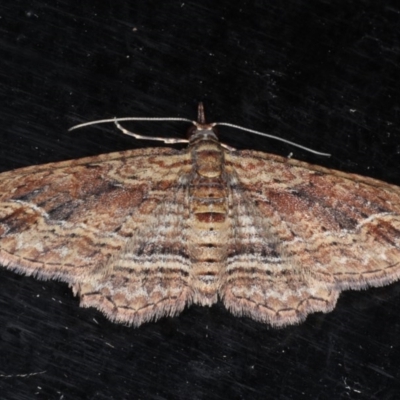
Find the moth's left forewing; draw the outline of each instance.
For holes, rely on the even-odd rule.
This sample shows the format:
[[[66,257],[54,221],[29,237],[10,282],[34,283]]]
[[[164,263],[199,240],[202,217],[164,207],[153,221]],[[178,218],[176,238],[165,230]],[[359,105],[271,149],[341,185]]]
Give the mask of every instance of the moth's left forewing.
[[[160,200],[157,196],[157,187],[170,184],[176,178],[174,174],[174,157],[180,153],[172,149],[153,148],[115,153],[62,162],[24,168],[0,174],[0,263],[7,267],[29,275],[33,274],[44,279],[54,278],[70,282],[89,275],[92,270],[104,264],[124,246],[131,232],[123,228],[135,214],[151,212]],[[156,194],[153,198],[150,194],[153,190]]]
[[[384,285],[400,278],[400,188],[374,179],[327,169],[291,159],[253,151],[226,153],[226,165],[236,174],[240,189],[251,202],[263,223],[257,223],[260,231],[267,231],[267,238],[272,231],[280,245],[285,263],[281,263],[282,271],[277,273],[272,270],[266,271],[261,276],[265,281],[266,290],[261,287],[256,291],[256,284],[246,290],[244,281],[238,281],[236,286],[231,276],[231,287],[239,293],[236,300],[240,303],[237,313],[248,308],[248,312],[243,313],[276,325],[283,325],[303,319],[310,312],[332,310],[338,294],[342,289]],[[251,307],[259,308],[258,315]]]

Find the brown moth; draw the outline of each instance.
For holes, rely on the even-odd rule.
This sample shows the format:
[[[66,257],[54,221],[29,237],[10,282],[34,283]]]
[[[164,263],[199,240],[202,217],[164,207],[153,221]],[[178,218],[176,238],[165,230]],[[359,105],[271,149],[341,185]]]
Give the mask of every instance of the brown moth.
[[[207,124],[200,105],[198,122],[194,123],[186,150],[180,151],[170,148],[151,148],[113,153],[75,160],[28,167],[0,174],[0,263],[6,268],[42,279],[55,279],[69,283],[83,307],[96,307],[113,321],[138,326],[144,322],[178,314],[189,304],[212,306],[219,298],[234,315],[250,317],[277,327],[300,322],[311,312],[328,312],[333,309],[342,290],[386,285],[400,278],[400,188],[374,179],[337,171],[286,158],[251,150],[235,151],[219,142],[212,124]]]

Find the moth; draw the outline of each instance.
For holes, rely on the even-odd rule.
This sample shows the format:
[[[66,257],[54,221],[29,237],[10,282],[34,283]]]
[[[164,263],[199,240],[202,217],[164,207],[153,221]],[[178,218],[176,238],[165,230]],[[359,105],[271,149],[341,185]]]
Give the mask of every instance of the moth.
[[[234,315],[245,316],[278,327],[301,322],[312,312],[330,312],[334,307],[341,291],[389,284],[400,278],[400,188],[371,178],[333,170],[295,160],[251,150],[237,151],[219,142],[214,125],[206,123],[203,108],[200,104],[198,121],[193,123],[186,150],[158,147],[118,152],[68,161],[28,167],[0,174],[0,264],[8,269],[45,280],[54,279],[68,283],[83,307],[95,307],[113,321],[135,326],[165,316],[175,316],[190,304],[210,306],[220,300]]]

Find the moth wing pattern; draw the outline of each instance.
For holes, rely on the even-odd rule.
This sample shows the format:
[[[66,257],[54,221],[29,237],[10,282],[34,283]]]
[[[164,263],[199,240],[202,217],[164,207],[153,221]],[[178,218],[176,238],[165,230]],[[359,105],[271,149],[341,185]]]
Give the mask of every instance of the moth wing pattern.
[[[181,267],[185,269],[185,252],[176,230],[183,231],[180,206],[175,197],[183,195],[178,183],[185,154],[173,149],[151,148],[107,154],[75,160],[28,167],[0,174],[0,263],[11,270],[43,279],[56,279],[67,282],[81,298],[81,305],[97,307],[113,320],[135,325],[164,314],[174,315],[184,307],[189,295],[186,272],[182,272]],[[131,268],[127,271],[124,266],[129,258],[136,256],[147,273],[134,275]],[[174,256],[176,281],[173,285],[167,270]],[[151,269],[160,271],[151,279]],[[158,232],[158,237],[151,237],[152,232]],[[168,302],[161,301],[163,296],[168,298]]]
[[[254,151],[242,151],[226,155],[226,162],[236,174],[238,182],[233,195],[239,235],[247,238],[247,245],[243,245],[243,238],[237,241],[242,243],[242,250],[230,257],[221,295],[227,307],[237,315],[246,315],[274,326],[282,326],[302,321],[309,313],[317,311],[328,312],[333,309],[341,291],[347,289],[362,289],[372,286],[386,285],[400,278],[400,188],[374,179],[315,166],[299,161]]]
[[[0,263],[11,270],[43,279],[56,279],[67,282],[80,298],[81,306],[97,308],[113,321],[138,326],[144,322],[178,314],[187,305],[194,303],[211,306],[219,299],[236,315],[245,315],[277,327],[299,322],[315,311],[329,312],[333,309],[341,291],[386,285],[400,278],[400,188],[374,179],[328,169],[298,161],[255,151],[233,151],[221,146],[211,124],[199,121],[190,139],[188,148],[182,151],[166,148],[141,149],[25,168],[0,174]]]

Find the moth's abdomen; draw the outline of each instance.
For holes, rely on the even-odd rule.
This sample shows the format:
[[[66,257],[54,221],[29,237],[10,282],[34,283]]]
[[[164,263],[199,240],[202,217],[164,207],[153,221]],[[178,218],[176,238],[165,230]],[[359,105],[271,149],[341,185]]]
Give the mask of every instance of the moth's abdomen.
[[[212,141],[204,140],[197,143],[192,150],[193,173],[189,189],[190,212],[189,227],[189,252],[192,263],[192,274],[194,293],[194,302],[204,305],[211,305],[217,301],[221,275],[224,269],[226,260],[226,245],[229,240],[230,232],[230,220],[228,216],[228,196],[227,187],[224,177],[224,153],[219,143]]]

